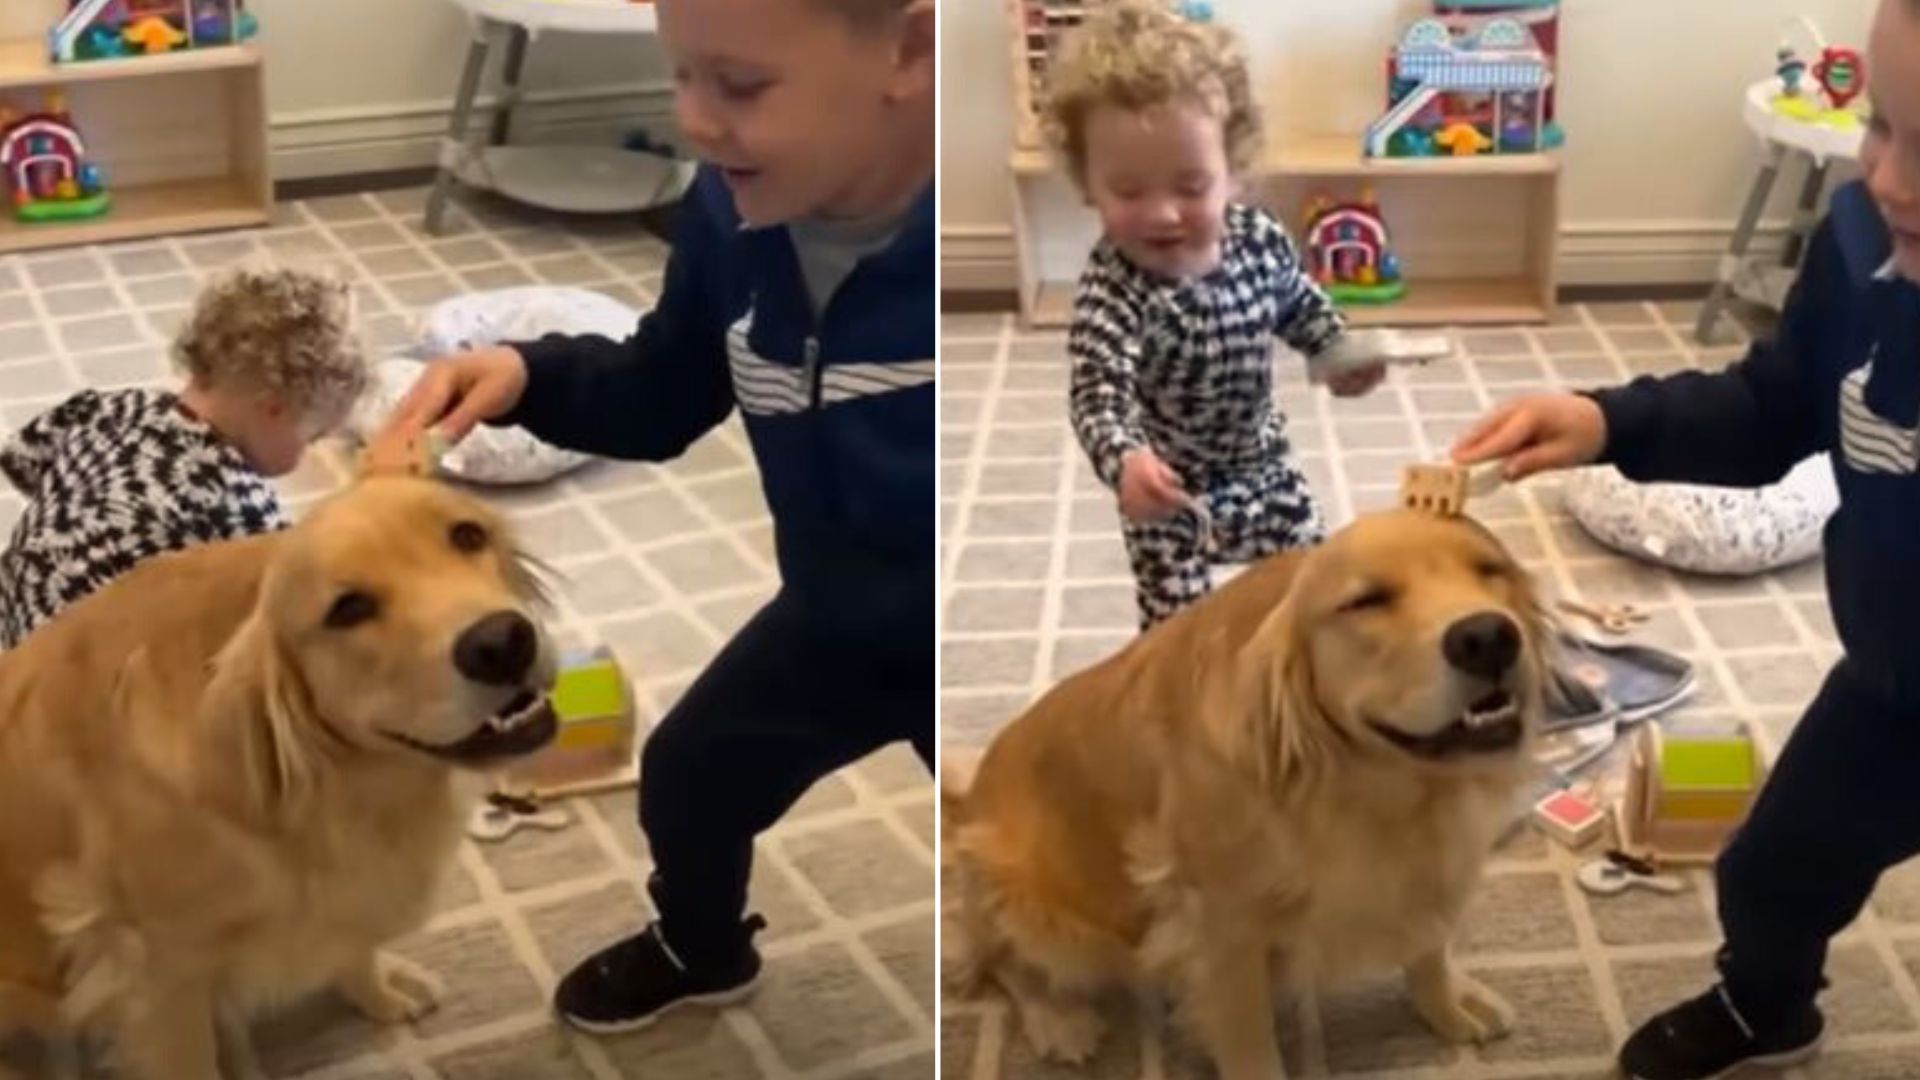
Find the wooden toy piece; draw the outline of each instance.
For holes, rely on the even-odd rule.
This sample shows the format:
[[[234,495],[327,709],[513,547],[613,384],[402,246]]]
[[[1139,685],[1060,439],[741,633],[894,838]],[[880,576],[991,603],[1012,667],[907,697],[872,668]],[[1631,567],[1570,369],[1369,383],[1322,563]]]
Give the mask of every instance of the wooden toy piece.
[[[1635,626],[1649,620],[1648,613],[1630,604],[1592,605],[1577,601],[1562,599],[1556,605],[1564,612],[1587,619],[1607,633],[1621,635],[1628,633]]]
[[[1495,462],[1472,467],[1462,466],[1449,463],[1408,465],[1403,471],[1400,500],[1403,507],[1447,516],[1457,516],[1463,513],[1470,496],[1489,494],[1500,486],[1499,465]]]
[[[637,783],[636,741],[636,712],[628,677],[610,648],[602,646],[565,655],[551,697],[560,728],[553,741],[540,752],[512,767],[509,776],[545,798],[607,790]]]
[[[437,427],[420,434],[403,438],[396,433],[383,433],[367,445],[360,454],[359,469],[363,474],[397,474],[430,477],[440,473],[441,462],[450,448],[449,440]]]
[[[1725,732],[1694,733],[1664,732],[1657,723],[1643,725],[1631,755],[1626,794],[1616,809],[1622,844],[1630,849],[1651,851],[1670,863],[1709,863],[1743,820],[1765,780],[1767,767],[1750,729],[1742,723]]]
[[[1576,848],[1586,845],[1601,835],[1605,830],[1607,818],[1604,808],[1594,801],[1572,790],[1561,790],[1548,795],[1534,805],[1531,818],[1543,831],[1569,847]]]

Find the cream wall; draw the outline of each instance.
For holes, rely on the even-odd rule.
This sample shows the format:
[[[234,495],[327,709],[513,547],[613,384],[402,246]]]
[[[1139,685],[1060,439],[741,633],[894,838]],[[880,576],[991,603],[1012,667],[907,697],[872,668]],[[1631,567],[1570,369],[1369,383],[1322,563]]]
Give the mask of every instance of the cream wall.
[[[450,0],[248,0],[263,27],[276,172],[283,179],[416,166],[433,163],[470,36],[467,23]],[[522,114],[526,138],[615,137],[640,123],[663,125],[670,114],[670,85],[655,42],[645,37],[594,38],[558,35],[539,39],[531,51],[525,81],[531,99]],[[63,0],[0,0],[0,37],[43,34],[65,6]]]
[[[1570,283],[1676,281],[1706,278],[1725,243],[1753,170],[1755,149],[1738,117],[1739,97],[1746,84],[1769,73],[1785,19],[1802,13],[1814,17],[1831,40],[1860,41],[1876,0],[1563,0],[1560,116],[1567,129],[1562,278]],[[942,213],[947,285],[968,288],[1012,287],[1010,203],[1005,165],[1011,134],[1010,53],[1003,0],[946,0],[942,8],[943,118]],[[1406,22],[1432,6],[1413,0],[1212,0],[1216,15],[1248,39],[1274,131],[1359,130],[1381,108],[1383,52]],[[1089,223],[1072,211],[1048,216],[1061,224],[1041,241],[1052,249],[1084,243]]]

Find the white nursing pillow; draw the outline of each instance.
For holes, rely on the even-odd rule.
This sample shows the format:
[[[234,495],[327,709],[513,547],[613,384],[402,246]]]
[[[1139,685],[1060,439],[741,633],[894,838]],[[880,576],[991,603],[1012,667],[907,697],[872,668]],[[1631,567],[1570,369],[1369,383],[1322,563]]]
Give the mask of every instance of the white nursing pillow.
[[[1751,575],[1795,564],[1820,553],[1823,527],[1839,504],[1829,460],[1823,454],[1803,462],[1778,483],[1758,490],[1687,484],[1639,484],[1628,480],[1613,467],[1582,468],[1569,477],[1564,494],[1568,511],[1599,543],[1628,555],[1689,572],[1718,575]]]

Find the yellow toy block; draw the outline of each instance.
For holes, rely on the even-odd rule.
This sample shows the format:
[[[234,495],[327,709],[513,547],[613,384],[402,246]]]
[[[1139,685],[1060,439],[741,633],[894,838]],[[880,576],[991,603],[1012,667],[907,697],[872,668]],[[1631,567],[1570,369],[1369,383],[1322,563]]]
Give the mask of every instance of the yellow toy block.
[[[637,781],[636,738],[637,723],[631,683],[611,649],[601,646],[565,655],[551,698],[560,725],[554,740],[539,753],[517,764],[507,776],[509,786],[544,799],[629,786]]]

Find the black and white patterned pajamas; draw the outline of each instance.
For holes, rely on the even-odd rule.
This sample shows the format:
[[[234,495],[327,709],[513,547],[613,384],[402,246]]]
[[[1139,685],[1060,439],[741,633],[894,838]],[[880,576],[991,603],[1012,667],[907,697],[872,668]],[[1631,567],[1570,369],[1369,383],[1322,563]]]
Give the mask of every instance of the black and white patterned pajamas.
[[[1276,342],[1284,342],[1313,361],[1345,331],[1344,320],[1302,266],[1280,223],[1261,209],[1229,207],[1218,268],[1189,282],[1165,279],[1133,265],[1109,240],[1099,243],[1080,279],[1067,348],[1072,361],[1071,410],[1075,433],[1102,481],[1117,490],[1126,453],[1147,446],[1172,468],[1207,514],[1186,510],[1164,521],[1125,521],[1123,531],[1137,585],[1143,629],[1170,616],[1208,592],[1214,563],[1246,562],[1323,540],[1326,527],[1286,439],[1284,419],[1274,406],[1273,367]]]
[[[273,531],[287,525],[275,490],[232,445],[184,408],[175,394],[140,388],[113,392],[83,391],[29,422],[0,452],[0,471],[28,499],[0,561],[0,647],[12,648],[42,623],[149,557],[201,543]]]

